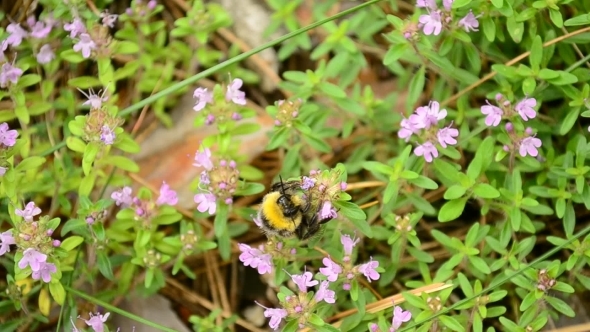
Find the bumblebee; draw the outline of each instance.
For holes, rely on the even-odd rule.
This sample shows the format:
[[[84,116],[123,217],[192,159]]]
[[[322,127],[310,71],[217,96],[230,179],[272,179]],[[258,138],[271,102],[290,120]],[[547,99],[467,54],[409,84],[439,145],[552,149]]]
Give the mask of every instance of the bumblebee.
[[[311,197],[304,198],[297,192],[301,185],[300,181],[291,181],[283,182],[281,177],[280,181],[272,185],[270,190],[264,197],[258,213],[258,218],[261,222],[263,231],[268,235],[275,236],[279,236],[287,238],[295,236],[302,240],[308,239],[318,233],[321,225],[331,220],[332,218],[320,219],[318,213],[318,208],[313,207],[311,201]]]

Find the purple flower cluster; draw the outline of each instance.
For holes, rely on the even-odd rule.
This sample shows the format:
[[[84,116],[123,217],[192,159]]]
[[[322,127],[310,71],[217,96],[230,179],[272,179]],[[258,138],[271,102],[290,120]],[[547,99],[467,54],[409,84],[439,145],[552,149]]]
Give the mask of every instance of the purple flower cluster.
[[[217,85],[214,91],[210,91],[206,88],[199,87],[194,91],[193,96],[196,100],[195,106],[192,108],[197,112],[201,113],[205,120],[205,125],[211,125],[216,122],[221,123],[231,120],[237,121],[243,119],[236,105],[241,106],[246,105],[245,93],[239,89],[244,85],[241,79],[235,78],[226,88],[224,97],[219,96],[222,94],[221,89]],[[209,107],[205,107],[208,105],[212,105]]]
[[[158,207],[165,205],[175,206],[178,202],[177,193],[173,190],[171,190],[169,185],[164,181],[160,188],[158,197],[155,201],[151,200],[145,200],[138,197],[133,197],[131,188],[126,186],[117,191],[113,192],[111,195],[111,199],[113,199],[116,205],[122,208],[130,208],[134,209],[136,216],[142,218],[147,225],[153,216],[157,215]],[[87,218],[87,222],[90,224],[94,223],[93,219],[91,223]]]
[[[378,268],[379,262],[371,259],[366,263],[354,266],[351,261],[351,257],[353,249],[360,240],[357,238],[352,238],[348,235],[341,235],[341,242],[343,246],[344,256],[342,264],[335,263],[330,257],[325,257],[322,261],[325,266],[319,269],[320,273],[326,277],[328,281],[335,282],[340,279],[343,280],[343,289],[349,290],[351,280],[362,274],[366,277],[369,282],[379,280],[380,276],[376,269]]]
[[[445,119],[447,115],[446,109],[440,109],[440,104],[436,101],[431,101],[428,106],[424,106],[418,107],[412,115],[408,118],[404,118],[401,122],[401,128],[398,132],[398,136],[408,142],[414,134],[420,139],[418,145],[414,150],[415,156],[423,156],[427,162],[432,162],[434,158],[438,157],[439,153],[437,147],[437,143],[442,148],[447,148],[448,145],[453,145],[457,144],[456,138],[459,134],[458,130],[450,126],[441,128],[438,126],[438,122]]]
[[[442,0],[443,6],[442,8],[438,8],[435,0],[417,0],[416,6],[420,8],[425,8],[429,13],[419,16],[419,23],[418,28],[423,30],[425,35],[439,35],[444,28],[450,29],[451,24],[454,20],[453,16],[452,7],[454,0]],[[457,26],[464,29],[467,32],[474,31],[478,31],[479,23],[477,18],[482,15],[475,16],[471,10],[467,15],[458,21]],[[411,34],[405,37],[410,38]]]
[[[200,175],[199,190],[200,192],[194,196],[194,200],[198,205],[197,210],[203,214],[206,210],[211,215],[215,214],[218,200],[228,205],[233,204],[233,197],[239,178],[239,173],[236,162],[232,160],[228,161],[223,159],[215,162],[212,158],[211,150],[208,148],[203,148],[196,152],[194,166],[202,168],[203,170]]]
[[[10,245],[17,245],[17,258],[19,252],[23,256],[18,260],[17,265],[22,271],[30,268],[32,278],[35,280],[42,280],[46,283],[50,282],[53,276],[57,271],[57,266],[49,260],[55,248],[61,246],[61,241],[50,238],[54,230],[50,228],[49,216],[42,217],[35,221],[35,217],[42,213],[41,209],[36,206],[34,202],[28,202],[23,209],[15,208],[15,214],[24,220],[16,223],[13,229],[0,233],[0,257],[10,251]]]
[[[347,184],[340,180],[341,176],[339,172],[335,170],[326,170],[322,171],[318,170],[311,170],[308,176],[303,176],[301,180],[301,188],[304,192],[306,197],[309,197],[311,206],[318,208],[318,217],[321,219],[333,219],[338,217],[338,211],[333,207],[333,202],[338,201],[342,192],[346,190]]]
[[[249,266],[256,269],[260,275],[273,273],[274,268],[273,259],[283,259],[288,260],[296,253],[296,249],[289,249],[283,246],[283,242],[279,242],[275,245],[272,241],[268,241],[265,245],[261,245],[257,248],[253,248],[247,244],[239,243],[238,246],[241,253],[239,259],[245,266]],[[259,221],[255,218],[255,222],[258,226]]]
[[[87,93],[79,89],[77,90],[88,99],[82,104],[90,106],[90,111],[86,116],[83,139],[88,142],[99,142],[105,145],[111,145],[115,144],[117,137],[116,130],[124,121],[120,118],[112,115],[102,104],[109,100],[109,96],[106,95],[107,91],[99,90],[97,94],[92,88]]]
[[[39,21],[33,16],[29,16],[26,22],[29,31],[25,30],[19,23],[12,23],[7,26],[6,30],[9,34],[7,38],[0,43],[0,62],[4,60],[4,52],[10,47],[15,48],[21,44],[24,40],[30,40],[37,58],[37,62],[41,64],[49,63],[55,58],[55,54],[51,48],[51,46],[48,42],[48,37],[52,29],[57,25],[57,21],[50,15]],[[17,84],[18,78],[22,74],[22,70],[14,67],[14,63],[8,68],[3,68],[2,71],[6,76],[10,77],[9,81],[13,84]],[[0,73],[0,87],[6,87],[6,81],[2,79],[2,75]]]
[[[526,122],[537,117],[537,112],[535,109],[537,102],[536,98],[525,97],[513,106],[513,104],[501,94],[497,94],[495,99],[499,106],[492,105],[487,99],[485,105],[481,106],[481,112],[486,116],[484,121],[487,126],[496,127],[500,124],[503,119],[509,120],[504,127],[506,133],[510,141],[509,144],[504,145],[503,149],[507,152],[517,151],[523,157],[529,156],[538,157],[538,148],[542,146],[542,141],[534,135],[532,128],[528,127],[523,130],[516,130],[522,126],[515,126],[512,121],[519,121],[519,118]]]
[[[258,304],[267,310],[264,311],[264,316],[270,319],[269,326],[274,330],[278,329],[282,321],[288,317],[297,320],[300,328],[306,327],[307,320],[310,314],[314,312],[317,305],[323,302],[330,304],[334,304],[336,300],[334,291],[329,289],[330,285],[330,281],[322,281],[314,280],[311,272],[307,271],[299,275],[291,275],[291,279],[296,286],[298,291],[296,295],[289,295],[285,297],[284,301],[281,301],[281,308],[269,308]],[[314,294],[308,293],[309,288],[320,285]]]

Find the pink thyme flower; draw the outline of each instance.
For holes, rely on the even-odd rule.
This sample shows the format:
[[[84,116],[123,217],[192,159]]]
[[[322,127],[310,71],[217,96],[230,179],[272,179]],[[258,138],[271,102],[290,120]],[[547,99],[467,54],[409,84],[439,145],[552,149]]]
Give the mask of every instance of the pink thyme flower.
[[[423,156],[425,160],[430,163],[434,160],[432,159],[438,157],[438,150],[437,150],[435,145],[428,141],[427,141],[422,144],[423,145],[417,145],[419,146],[414,149],[414,154],[417,156]]]
[[[211,150],[208,148],[203,148],[202,151],[197,151],[195,155],[195,163],[192,164],[197,167],[202,167],[206,169],[206,170],[210,170],[213,169],[213,163],[211,159]]]
[[[8,169],[9,168],[5,167],[0,166],[0,176],[4,176],[6,172]]]
[[[105,13],[101,13],[100,16],[102,19],[101,21],[102,25],[106,27],[113,28],[116,21],[119,15],[115,14],[110,14],[107,12],[103,12]]]
[[[392,325],[389,330],[389,332],[395,332],[404,322],[408,322],[412,317],[412,315],[410,311],[404,311],[401,307],[397,306],[395,306],[392,321]]]
[[[527,137],[523,139],[522,140],[519,145],[519,154],[523,157],[527,156],[527,154],[531,156],[536,157],[538,154],[538,148],[542,146],[542,141],[539,139],[535,137]]]
[[[106,145],[113,145],[116,138],[116,135],[113,129],[111,129],[108,125],[104,124],[101,130],[100,140]]]
[[[515,107],[515,109],[519,114],[524,121],[528,121],[528,120],[536,117],[536,112],[533,107],[535,107],[537,103],[536,99],[534,98],[529,98],[525,97],[523,100],[518,103]]]
[[[91,39],[90,35],[86,33],[82,33],[80,36],[78,43],[76,43],[73,47],[74,51],[79,52],[81,52],[84,58],[89,58],[92,50],[96,49],[96,43]]]
[[[429,128],[436,125],[442,119],[446,118],[447,114],[446,109],[440,109],[440,104],[436,101],[431,101],[428,106],[421,106],[416,109],[415,114],[411,115],[409,119],[413,126],[418,129]]]
[[[96,94],[93,89],[90,89],[88,93],[85,93],[82,89],[77,89],[88,99],[81,105],[90,105],[91,109],[99,109],[102,107],[102,103],[108,101],[109,97],[107,96],[106,95],[106,88],[103,92],[103,90],[99,90]]]
[[[338,264],[333,261],[332,261],[330,257],[324,257],[322,261],[325,266],[319,269],[320,273],[327,277],[327,280],[331,282],[335,282],[338,278],[339,274],[342,273],[342,267]]]
[[[463,27],[466,32],[474,31],[478,31],[479,23],[477,19],[479,16],[476,17],[470,9],[470,12],[463,18],[458,22],[459,27]]]
[[[34,202],[28,202],[23,210],[17,209],[15,209],[15,214],[22,217],[25,221],[29,222],[33,221],[34,216],[41,214],[41,209],[37,207],[36,206]]]
[[[360,272],[367,278],[370,283],[371,281],[372,280],[378,280],[380,277],[379,273],[375,270],[379,265],[379,261],[373,261],[371,257],[369,262],[366,263],[359,266],[359,272]]]
[[[7,38],[6,40],[8,45],[15,47],[21,44],[23,39],[27,37],[28,35],[27,31],[22,28],[19,23],[11,23],[6,27],[6,31],[10,34]]]
[[[0,144],[1,144],[7,147],[11,147],[15,145],[16,143],[16,138],[17,138],[19,134],[17,130],[9,130],[9,127],[7,123],[3,123],[1,124],[0,125]]]
[[[269,327],[273,329],[273,330],[277,330],[279,327],[283,319],[284,319],[288,316],[288,312],[285,309],[281,308],[268,308],[263,306],[257,302],[256,302],[258,305],[266,309],[264,312],[264,316],[268,318],[270,318]]]
[[[323,219],[337,218],[338,215],[336,210],[333,207],[331,202],[326,200],[323,204],[321,209],[319,213],[320,218]]]
[[[292,275],[291,278],[293,281],[298,287],[301,292],[307,292],[307,288],[310,287],[317,285],[319,282],[316,280],[312,280],[313,276],[314,275],[310,272],[304,272],[303,274],[299,275]]]
[[[344,249],[344,256],[347,257],[351,256],[352,254],[353,249],[360,240],[360,238],[356,238],[356,237],[352,238],[348,235],[346,234],[342,234],[340,239]]]
[[[57,272],[57,268],[56,268],[55,264],[49,263],[44,262],[43,264],[42,262],[40,269],[37,271],[33,271],[32,273],[32,277],[35,281],[36,280],[42,279],[45,283],[49,283],[51,280],[51,274]]]
[[[316,180],[306,176],[303,176],[303,182],[301,186],[301,189],[306,190],[308,190],[314,187],[315,185]]]
[[[89,313],[90,317],[91,318],[87,320],[83,319],[87,325],[91,327],[94,331],[95,332],[104,332],[104,324],[107,320],[110,314],[108,311],[105,315],[102,315],[98,313],[95,316],[91,313]]]
[[[487,115],[485,119],[485,123],[487,126],[491,126],[495,127],[498,126],[502,118],[503,114],[503,110],[496,106],[491,105],[486,99],[487,105],[481,106],[481,110],[482,114]]]
[[[30,266],[33,272],[38,271],[41,269],[43,263],[45,263],[47,259],[47,255],[44,254],[32,248],[27,248],[23,253],[22,259],[18,262],[18,266],[20,269],[24,269],[28,266]]]
[[[453,0],[443,0],[443,6],[447,11],[451,11],[453,2],[455,1]]]
[[[331,304],[335,303],[335,292],[329,289],[328,288],[330,283],[327,281],[322,281],[319,288],[316,293],[314,297],[315,301],[317,302],[324,301]]]
[[[165,182],[164,181],[162,185],[160,188],[160,194],[156,202],[157,205],[161,205],[165,204],[173,206],[177,204],[178,203],[178,199],[177,194],[174,190],[171,190],[169,185]]]
[[[257,269],[259,274],[271,273],[273,265],[272,262],[272,255],[265,253],[261,250],[256,248],[253,248],[246,244],[238,243],[238,247],[241,252],[239,259],[246,266],[250,266]]]
[[[52,25],[45,22],[40,21],[36,21],[35,17],[31,16],[27,21],[28,25],[30,26],[31,30],[30,36],[37,39],[42,39],[48,36],[51,31],[52,27]]]
[[[197,102],[193,108],[196,112],[200,111],[206,107],[206,104],[213,104],[213,93],[209,92],[207,88],[197,88],[194,92],[193,97],[197,99]]]
[[[121,208],[126,208],[132,205],[133,203],[132,192],[132,188],[128,186],[126,186],[121,189],[112,193],[111,196],[117,206],[121,206]]]
[[[45,64],[51,62],[55,57],[55,55],[49,44],[44,44],[40,49],[37,55],[36,56],[37,62],[40,64]]]
[[[416,7],[423,8],[427,8],[432,10],[436,10],[437,8],[436,1],[434,0],[417,0],[417,2]]]
[[[9,80],[13,85],[17,85],[19,78],[23,75],[23,70],[17,67],[12,63],[7,62],[2,65],[0,72],[0,87],[5,89],[8,85]]]
[[[208,193],[199,193],[201,194],[196,194],[194,197],[194,201],[198,204],[197,209],[199,212],[204,213],[206,210],[211,215],[215,214],[216,210],[216,199],[215,195]]]
[[[403,139],[407,142],[408,142],[411,136],[419,132],[419,128],[418,128],[414,125],[410,119],[403,118],[400,124],[401,128],[398,132],[398,137],[402,138]]]
[[[423,15],[419,16],[419,22],[424,25],[423,27],[423,31],[425,35],[432,35],[430,34],[438,35],[441,33],[442,27],[441,14],[439,10],[434,10],[429,13],[431,14]]]
[[[440,129],[437,133],[437,137],[440,144],[443,148],[447,148],[447,144],[452,145],[453,145],[457,144],[457,140],[455,139],[459,134],[458,130],[454,128],[448,127],[447,127]]]
[[[4,255],[6,252],[10,252],[10,245],[14,245],[15,244],[15,240],[12,234],[12,230],[8,230],[0,234],[0,256]]]
[[[238,105],[246,105],[245,92],[238,90],[242,87],[243,83],[244,82],[240,79],[236,78],[227,86],[227,91],[225,97],[227,101],[231,101]]]
[[[70,37],[73,38],[77,37],[79,35],[83,34],[87,32],[86,28],[82,21],[78,18],[74,18],[74,20],[70,23],[64,25],[64,30],[70,32]]]

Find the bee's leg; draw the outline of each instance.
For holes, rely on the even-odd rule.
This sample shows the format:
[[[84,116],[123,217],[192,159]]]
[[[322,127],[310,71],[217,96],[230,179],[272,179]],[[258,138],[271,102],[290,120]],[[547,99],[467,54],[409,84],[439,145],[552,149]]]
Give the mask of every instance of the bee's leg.
[[[305,206],[301,209],[303,213],[308,213],[312,206],[311,201],[311,194],[307,197],[306,198],[306,202]]]

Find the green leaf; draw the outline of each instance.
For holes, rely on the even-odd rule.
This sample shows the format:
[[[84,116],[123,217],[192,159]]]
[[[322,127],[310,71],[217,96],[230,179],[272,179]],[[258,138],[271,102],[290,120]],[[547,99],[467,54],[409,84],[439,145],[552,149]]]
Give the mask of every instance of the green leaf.
[[[177,222],[181,220],[183,216],[179,213],[174,213],[170,214],[166,214],[160,215],[156,217],[152,220],[152,224],[157,225],[169,225]]]
[[[68,49],[68,50],[61,52],[60,55],[61,59],[62,59],[68,62],[76,64],[81,62],[85,60],[81,54],[77,52],[72,49]]]
[[[558,28],[562,28],[564,23],[563,20],[563,18],[561,12],[558,10],[550,9],[549,11],[549,15],[551,20]]]
[[[287,140],[289,136],[290,130],[286,127],[281,127],[274,131],[274,132],[270,139],[269,143],[267,145],[266,150],[268,151],[273,150],[284,144]]]
[[[346,93],[339,87],[331,83],[327,82],[321,82],[318,86],[320,90],[326,94],[327,95],[336,98],[346,98]]]
[[[446,222],[454,220],[458,218],[462,213],[465,207],[468,197],[457,199],[446,202],[441,208],[439,212],[438,219],[441,222]]]
[[[444,194],[444,199],[448,200],[452,200],[457,199],[461,197],[465,194],[467,189],[461,185],[457,184],[450,187],[448,187]]]
[[[265,190],[265,186],[259,183],[252,183],[248,182],[250,183],[246,183],[242,186],[237,189],[234,194],[236,196],[248,196],[257,194],[262,192]],[[242,174],[241,171],[240,174]]]
[[[570,131],[576,123],[577,123],[580,112],[580,107],[575,107],[570,109],[569,109],[565,116],[561,122],[561,127],[560,125],[559,134],[561,135],[565,135],[570,132]]]
[[[109,280],[114,280],[115,278],[112,271],[112,266],[108,256],[105,251],[100,250],[96,252],[97,256],[97,262],[99,270],[103,276]]]
[[[455,0],[452,4],[452,8],[454,9],[463,7],[471,3],[473,1],[471,0]]]
[[[564,26],[577,26],[590,24],[590,13],[586,13],[574,17],[569,19],[564,22]]]
[[[27,158],[23,160],[17,165],[15,169],[19,171],[23,172],[28,170],[37,168],[44,164],[46,160],[45,159],[44,157],[33,156]]]
[[[114,53],[117,54],[131,54],[138,53],[140,49],[138,45],[136,43],[129,41],[117,41],[114,47]]]
[[[53,281],[49,283],[49,290],[51,295],[56,302],[58,304],[63,306],[63,305],[65,301],[66,294],[65,290],[63,286],[60,281],[54,282]]]
[[[89,196],[92,191],[93,188],[95,183],[96,177],[94,174],[89,174],[89,175],[85,177],[81,180],[78,192],[80,196]]]
[[[394,171],[393,167],[387,165],[376,161],[366,161],[362,163],[362,167],[367,170],[375,174],[393,175]]]
[[[565,315],[569,317],[575,317],[575,313],[573,309],[565,302],[561,299],[550,296],[545,296],[544,298],[546,302],[550,304],[553,308]]]
[[[61,248],[67,251],[71,251],[79,245],[84,242],[84,238],[80,236],[70,236],[61,242],[60,248]]]
[[[305,140],[309,145],[315,149],[320,152],[329,153],[331,150],[331,146],[321,139],[316,137],[313,135],[303,135],[303,136]]]
[[[402,43],[394,45],[393,46],[389,48],[385,55],[383,60],[383,64],[386,66],[390,66],[391,65],[396,61],[400,59],[407,49],[408,49],[409,45],[408,43]]]
[[[104,157],[101,161],[101,164],[104,164],[113,165],[123,170],[131,172],[139,172],[140,169],[138,164],[134,161],[126,157],[122,156],[115,155],[113,156],[108,156]]]
[[[419,70],[414,74],[410,82],[409,87],[408,95],[406,101],[406,105],[410,108],[417,102],[420,97],[424,92],[425,80],[425,66],[421,66]]]
[[[529,60],[529,62],[533,71],[538,72],[540,69],[541,63],[543,56],[543,47],[541,37],[537,35],[533,40],[530,51]]]
[[[140,146],[132,137],[127,134],[119,134],[116,141],[114,145],[116,148],[128,153],[138,153],[140,150]]]
[[[92,143],[87,144],[85,149],[82,163],[84,175],[88,175],[92,167],[92,166],[100,147],[98,143],[94,142],[90,142]]]
[[[41,81],[41,76],[36,74],[27,74],[19,78],[17,85],[17,87],[22,88],[28,87],[38,83]]]
[[[490,185],[486,183],[478,183],[474,188],[474,194],[482,198],[492,199],[500,196],[500,192],[497,189]]]
[[[101,87],[103,86],[101,82],[96,77],[92,76],[82,76],[78,77],[72,78],[68,80],[67,84],[72,87],[82,89],[87,89],[97,87]]]
[[[79,138],[74,136],[70,136],[66,138],[66,143],[67,147],[73,151],[74,151],[82,153],[85,151],[86,147],[86,143]]]
[[[333,204],[340,210],[339,212],[341,213],[345,216],[351,219],[364,220],[366,220],[366,213],[355,204],[351,202],[341,201],[337,201]]]
[[[508,17],[506,21],[506,29],[515,43],[519,43],[521,42],[524,31],[524,23],[522,22],[516,22],[515,18],[513,15],[512,17]]]
[[[430,178],[420,175],[418,178],[407,181],[417,186],[425,189],[434,190],[438,188],[438,184]]]
[[[564,85],[568,85],[579,82],[578,81],[578,77],[570,73],[563,71],[555,71],[559,74],[558,78],[546,80],[551,84],[559,86]]]
[[[456,331],[458,332],[465,331],[465,329],[455,318],[448,316],[444,316],[444,315],[437,318],[442,322],[443,326],[444,325],[452,331]]]

